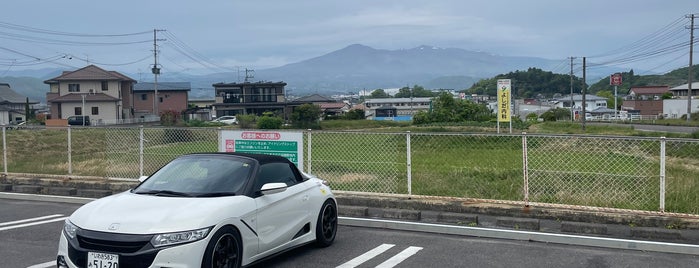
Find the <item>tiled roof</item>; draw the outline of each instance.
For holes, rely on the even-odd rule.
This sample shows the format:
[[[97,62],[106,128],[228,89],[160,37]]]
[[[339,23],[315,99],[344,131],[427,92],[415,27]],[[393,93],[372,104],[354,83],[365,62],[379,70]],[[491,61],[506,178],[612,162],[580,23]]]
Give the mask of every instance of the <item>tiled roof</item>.
[[[136,81],[118,72],[114,71],[108,71],[94,65],[89,65],[75,71],[64,71],[60,76],[44,81],[44,83],[50,84],[57,83],[60,81],[69,81],[92,80],[108,80],[129,81],[136,82]]]
[[[312,95],[306,96],[293,100],[296,102],[335,102],[335,100],[322,96],[318,94],[314,94]]]
[[[85,102],[104,101],[118,101],[119,99],[102,93],[92,94],[84,94],[73,93],[65,95],[52,99],[47,99],[47,101],[52,102],[82,102],[83,98],[82,96],[85,95]]]
[[[191,91],[191,82],[158,82],[157,87],[158,91]],[[154,91],[154,83],[146,82],[142,82],[134,85],[134,91]]]
[[[13,90],[11,88],[9,84],[4,83],[0,83],[0,103],[26,103],[26,97],[19,94]],[[38,102],[30,100],[29,103],[32,104],[37,104]]]
[[[343,108],[347,105],[346,104],[341,102],[336,102],[338,103],[322,103],[319,105],[321,109],[338,109]]]
[[[686,83],[685,84],[675,87],[674,86],[671,90],[675,91],[682,90],[687,90],[689,85],[690,84]],[[699,82],[693,82],[692,85],[692,91],[696,90],[694,89],[699,89]]]
[[[669,86],[648,86],[644,87],[631,87],[630,91],[638,95],[646,95],[657,94],[661,94],[665,93],[669,91]]]

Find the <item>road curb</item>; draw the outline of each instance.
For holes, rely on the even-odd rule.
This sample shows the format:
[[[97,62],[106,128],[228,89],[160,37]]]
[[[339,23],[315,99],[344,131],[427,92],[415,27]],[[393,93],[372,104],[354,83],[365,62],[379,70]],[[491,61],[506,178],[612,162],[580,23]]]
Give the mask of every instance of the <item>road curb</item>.
[[[558,234],[513,230],[494,229],[486,228],[437,224],[375,219],[340,217],[339,221],[340,225],[360,227],[381,228],[395,230],[423,232],[456,235],[489,238],[551,243],[584,246],[657,252],[683,254],[694,255],[699,255],[699,245],[648,241],[584,236],[564,234]]]

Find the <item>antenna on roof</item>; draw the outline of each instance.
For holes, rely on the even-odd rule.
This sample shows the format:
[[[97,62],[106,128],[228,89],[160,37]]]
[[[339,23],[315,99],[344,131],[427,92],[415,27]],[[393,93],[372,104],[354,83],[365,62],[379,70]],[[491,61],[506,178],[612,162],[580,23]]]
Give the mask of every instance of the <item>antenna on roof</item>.
[[[254,78],[254,72],[256,71],[249,69],[246,68],[245,71],[245,77],[244,82],[249,82],[249,78],[250,79]]]

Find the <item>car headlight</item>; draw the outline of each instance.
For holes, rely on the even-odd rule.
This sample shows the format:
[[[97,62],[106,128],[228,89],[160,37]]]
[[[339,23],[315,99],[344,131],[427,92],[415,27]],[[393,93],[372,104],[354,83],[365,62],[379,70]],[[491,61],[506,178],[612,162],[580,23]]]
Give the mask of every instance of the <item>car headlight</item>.
[[[76,234],[79,229],[78,227],[73,224],[67,219],[65,221],[64,227],[64,231],[67,236],[71,239],[75,238]]]
[[[173,245],[192,242],[197,241],[203,239],[207,236],[211,229],[211,227],[195,230],[171,233],[159,234],[155,235],[151,240],[151,244],[155,247],[160,247]]]

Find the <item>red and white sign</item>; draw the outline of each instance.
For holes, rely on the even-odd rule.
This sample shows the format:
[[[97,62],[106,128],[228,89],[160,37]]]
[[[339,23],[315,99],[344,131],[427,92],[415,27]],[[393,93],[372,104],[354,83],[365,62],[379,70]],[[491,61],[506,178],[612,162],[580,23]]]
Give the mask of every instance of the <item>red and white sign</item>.
[[[242,139],[265,140],[278,140],[281,138],[281,134],[277,132],[244,132],[240,135]]]
[[[225,140],[225,152],[235,152],[235,140]]]
[[[610,85],[617,86],[623,85],[622,84],[622,74],[620,73],[615,73],[610,76]]]

